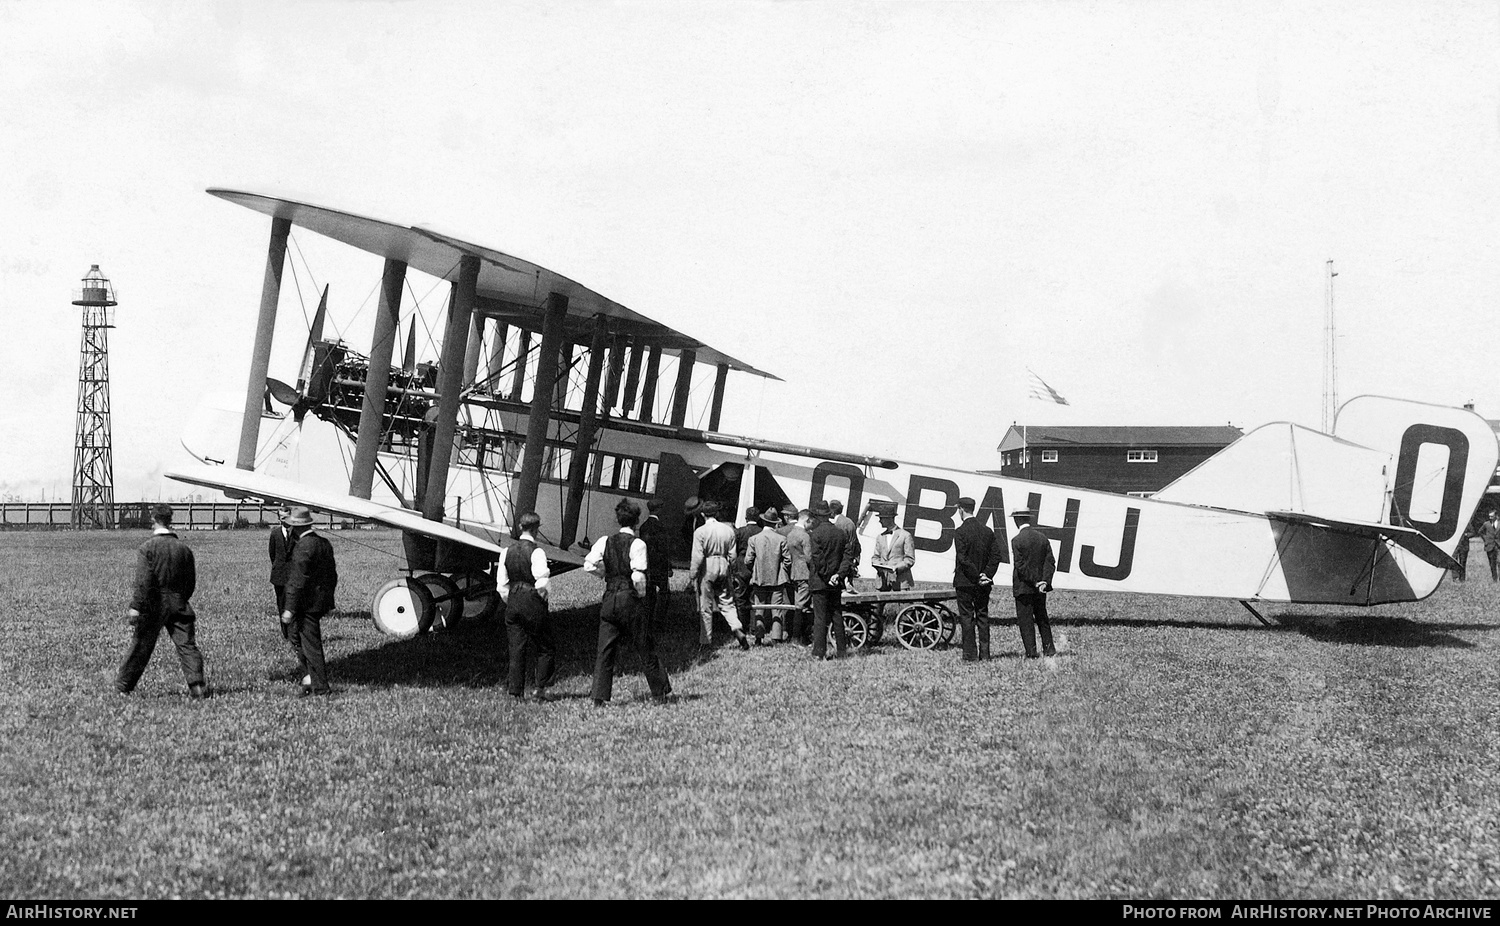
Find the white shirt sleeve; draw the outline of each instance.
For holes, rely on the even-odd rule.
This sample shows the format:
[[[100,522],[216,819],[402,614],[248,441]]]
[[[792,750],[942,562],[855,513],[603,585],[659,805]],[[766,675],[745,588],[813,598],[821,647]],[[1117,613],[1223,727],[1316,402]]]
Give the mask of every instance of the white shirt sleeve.
[[[535,589],[542,598],[547,598],[548,588],[550,581],[550,566],[545,552],[539,547],[533,550],[531,565]]]
[[[646,590],[647,546],[643,540],[637,538],[632,541],[629,552],[632,579],[637,595],[645,596]]]
[[[508,602],[509,592],[510,591],[509,584],[508,571],[505,567],[505,558],[509,551],[507,547],[505,551],[500,558],[497,573],[497,591],[500,597],[503,602]]]
[[[586,557],[583,568],[586,572],[597,575],[601,573],[604,550],[609,535],[604,535],[597,540]]]

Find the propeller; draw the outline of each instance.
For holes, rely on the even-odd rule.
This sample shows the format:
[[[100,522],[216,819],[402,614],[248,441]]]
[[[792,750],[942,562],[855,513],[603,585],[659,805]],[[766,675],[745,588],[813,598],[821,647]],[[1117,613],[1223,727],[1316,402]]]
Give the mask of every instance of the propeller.
[[[328,398],[329,374],[341,359],[342,349],[322,343],[322,332],[326,318],[329,287],[325,285],[314,317],[309,329],[309,334],[296,386],[292,386],[268,376],[266,386],[269,398],[291,408],[297,423],[301,422],[307,410]]]

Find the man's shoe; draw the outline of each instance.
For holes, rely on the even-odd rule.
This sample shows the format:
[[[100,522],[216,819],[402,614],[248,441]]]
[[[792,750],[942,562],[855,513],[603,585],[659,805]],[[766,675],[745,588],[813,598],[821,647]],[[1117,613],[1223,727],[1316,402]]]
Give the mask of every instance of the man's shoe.
[[[189,696],[194,700],[206,700],[210,698],[212,694],[211,690],[206,683],[189,684]]]
[[[595,698],[593,701],[593,706],[596,708],[601,708],[605,707],[607,702],[603,699]]]
[[[653,701],[660,705],[672,704],[677,703],[679,699],[677,695],[670,692],[666,694],[653,696]]]
[[[737,638],[740,648],[744,651],[748,651],[752,648],[748,637],[742,632],[737,633]]]

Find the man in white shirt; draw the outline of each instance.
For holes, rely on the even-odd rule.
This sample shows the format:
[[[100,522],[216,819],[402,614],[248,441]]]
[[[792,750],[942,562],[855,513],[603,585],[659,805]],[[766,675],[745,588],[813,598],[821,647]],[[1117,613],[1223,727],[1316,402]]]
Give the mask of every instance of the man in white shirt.
[[[660,703],[669,700],[672,691],[669,679],[656,653],[651,617],[643,606],[647,585],[648,554],[645,542],[635,535],[634,526],[640,518],[640,506],[628,499],[621,499],[615,509],[619,532],[597,540],[585,560],[584,570],[605,578],[606,586],[601,605],[598,646],[592,694],[595,705],[601,707],[611,699],[618,646],[622,640],[637,651],[654,699]]]
[[[545,552],[537,545],[536,538],[541,522],[537,513],[526,513],[518,520],[520,538],[507,549],[499,570],[498,593],[506,605],[505,619],[509,648],[508,692],[516,700],[523,700],[527,672],[532,654],[536,655],[536,681],[534,696],[536,700],[549,700],[548,690],[555,679],[555,645],[550,625],[547,600],[547,591],[550,579],[550,567]]]
[[[750,650],[750,644],[738,617],[731,589],[733,563],[736,559],[737,541],[735,529],[719,518],[721,509],[714,501],[707,501],[700,510],[708,519],[693,534],[689,576],[699,585],[700,647],[705,648],[712,646],[713,616],[718,612],[729,626],[742,649]]]

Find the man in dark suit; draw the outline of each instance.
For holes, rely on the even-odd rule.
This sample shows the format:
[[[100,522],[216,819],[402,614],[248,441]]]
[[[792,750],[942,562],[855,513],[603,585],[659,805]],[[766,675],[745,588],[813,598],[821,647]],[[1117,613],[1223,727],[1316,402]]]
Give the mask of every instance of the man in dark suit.
[[[760,512],[753,506],[745,508],[744,517],[745,523],[735,529],[736,543],[736,557],[732,565],[732,591],[737,616],[746,633],[754,636],[758,644],[765,632],[759,626],[751,606],[752,602],[751,574],[745,560],[750,540],[763,529],[759,519]]]
[[[174,643],[190,695],[195,701],[211,697],[205,678],[203,658],[195,643],[196,614],[190,602],[196,583],[195,559],[191,551],[171,529],[173,511],[170,506],[159,504],[153,507],[153,535],[138,550],[133,592],[127,614],[133,626],[132,645],[118,673],[115,688],[122,694],[129,694],[136,686],[153,652],[161,632],[164,628]]]
[[[647,590],[645,598],[645,607],[656,627],[661,627],[670,603],[670,590],[669,585],[672,568],[665,530],[658,515],[663,502],[654,498],[647,501],[647,517],[640,523],[637,536],[647,545]]]
[[[328,540],[314,531],[311,511],[305,507],[293,507],[286,518],[294,546],[289,563],[284,605],[280,620],[290,626],[289,636],[299,645],[299,670],[302,674],[302,696],[332,694],[328,681],[321,632],[321,618],[333,609],[338,575],[332,547]]]
[[[1013,588],[1018,622],[1026,659],[1037,659],[1036,636],[1040,632],[1043,655],[1050,657],[1056,655],[1047,610],[1046,596],[1051,590],[1056,564],[1050,541],[1032,525],[1036,513],[1026,508],[1012,513],[1019,530],[1011,542],[1012,550]]]
[[[286,519],[290,511],[290,507],[282,504],[277,511],[278,524],[272,528],[269,538],[270,580],[274,590],[278,620],[277,625],[281,634],[295,657],[300,657],[300,646],[296,640],[291,637],[290,625],[280,622],[279,616],[285,609],[285,587],[293,544],[291,537],[291,530],[286,524]]]
[[[815,659],[826,659],[829,629],[831,625],[835,638],[835,654],[839,659],[847,654],[847,639],[841,610],[841,591],[854,569],[853,551],[848,548],[844,532],[830,522],[831,514],[828,502],[819,500],[809,510],[812,525],[808,531],[809,538],[808,589],[813,611],[812,654]]]
[[[961,497],[957,504],[961,523],[954,533],[955,567],[954,585],[962,634],[963,656],[964,661],[979,661],[990,658],[991,652],[988,608],[993,585],[993,578],[1001,559],[1001,550],[993,530],[974,516],[976,504],[973,498]]]

